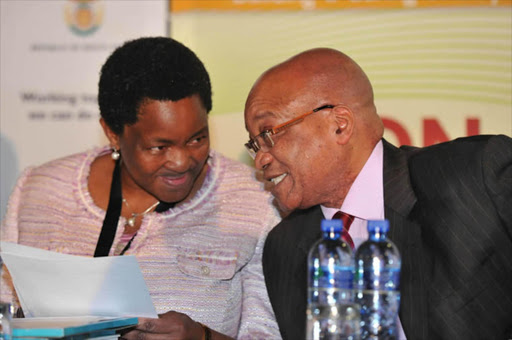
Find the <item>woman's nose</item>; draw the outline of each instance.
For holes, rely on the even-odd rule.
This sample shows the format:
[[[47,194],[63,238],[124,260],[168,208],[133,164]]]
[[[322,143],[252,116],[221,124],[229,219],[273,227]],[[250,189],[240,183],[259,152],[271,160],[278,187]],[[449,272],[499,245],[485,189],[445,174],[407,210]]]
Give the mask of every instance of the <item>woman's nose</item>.
[[[171,170],[177,172],[186,172],[189,168],[190,157],[188,150],[185,148],[176,146],[169,149],[166,156],[167,156],[166,167]]]

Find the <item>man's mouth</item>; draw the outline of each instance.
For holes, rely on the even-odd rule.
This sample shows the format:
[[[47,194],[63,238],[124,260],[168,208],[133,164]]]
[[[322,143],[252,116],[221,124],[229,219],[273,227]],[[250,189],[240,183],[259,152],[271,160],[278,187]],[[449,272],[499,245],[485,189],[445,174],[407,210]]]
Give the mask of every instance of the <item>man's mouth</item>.
[[[287,173],[283,173],[283,174],[278,176],[271,179],[269,180],[275,184],[273,185],[276,185],[280,183],[287,175]]]

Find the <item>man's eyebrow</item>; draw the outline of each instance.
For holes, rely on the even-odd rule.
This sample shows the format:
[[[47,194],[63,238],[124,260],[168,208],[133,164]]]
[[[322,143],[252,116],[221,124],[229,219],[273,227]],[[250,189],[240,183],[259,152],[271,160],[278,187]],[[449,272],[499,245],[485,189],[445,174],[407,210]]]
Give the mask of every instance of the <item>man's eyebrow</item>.
[[[253,119],[257,122],[269,117],[275,117],[275,115],[273,112],[269,111],[263,111],[256,114],[255,115]],[[246,123],[245,128],[246,126],[246,131],[248,131],[248,128]]]
[[[256,121],[260,121],[267,118],[272,117],[272,118],[276,117],[276,114],[274,112],[270,111],[266,110],[268,111],[263,111],[258,113],[254,116],[254,120]]]

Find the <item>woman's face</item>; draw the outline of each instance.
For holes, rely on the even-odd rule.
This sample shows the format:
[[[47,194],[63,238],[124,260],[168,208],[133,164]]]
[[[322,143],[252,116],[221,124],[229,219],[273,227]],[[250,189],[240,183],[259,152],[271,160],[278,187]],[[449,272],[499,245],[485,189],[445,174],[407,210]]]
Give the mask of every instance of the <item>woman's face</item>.
[[[206,163],[209,153],[209,136],[207,114],[197,94],[177,101],[169,101],[147,100],[142,103],[138,112],[138,122],[132,125],[125,125],[123,134],[118,139],[122,162],[122,169],[123,189],[141,188],[159,200],[171,203],[181,201],[194,194],[202,185],[207,168]]]

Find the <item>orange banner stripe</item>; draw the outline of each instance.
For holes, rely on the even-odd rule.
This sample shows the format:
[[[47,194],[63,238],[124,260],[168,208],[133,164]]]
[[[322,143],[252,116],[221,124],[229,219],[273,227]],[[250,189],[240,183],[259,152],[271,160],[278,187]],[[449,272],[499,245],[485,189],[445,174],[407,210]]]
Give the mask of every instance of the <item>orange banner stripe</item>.
[[[512,0],[170,0],[169,9],[173,12],[200,10],[301,10],[330,9],[378,8],[414,8],[437,7],[481,7],[512,6]]]

